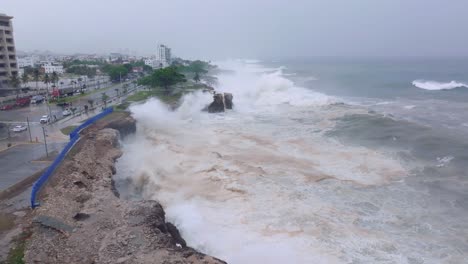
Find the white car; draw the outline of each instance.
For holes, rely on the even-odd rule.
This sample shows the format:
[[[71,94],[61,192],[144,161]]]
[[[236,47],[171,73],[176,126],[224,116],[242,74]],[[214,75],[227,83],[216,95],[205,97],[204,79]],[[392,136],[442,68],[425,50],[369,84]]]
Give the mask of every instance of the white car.
[[[19,125],[15,126],[12,130],[14,132],[20,132],[28,130],[26,129],[28,128],[24,125]]]
[[[63,116],[68,116],[72,114],[72,113],[69,109],[65,109],[62,113]]]
[[[42,124],[50,122],[50,117],[47,115],[43,115],[40,120],[41,125]]]

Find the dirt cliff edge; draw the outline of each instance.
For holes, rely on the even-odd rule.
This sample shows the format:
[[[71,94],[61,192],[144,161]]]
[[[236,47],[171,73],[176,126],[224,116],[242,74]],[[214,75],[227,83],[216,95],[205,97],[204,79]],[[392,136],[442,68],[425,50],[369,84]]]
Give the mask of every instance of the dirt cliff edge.
[[[180,236],[175,226],[166,222],[163,207],[156,201],[134,201],[122,200],[117,197],[113,188],[112,177],[115,172],[114,163],[122,154],[118,146],[119,131],[109,128],[89,130],[78,143],[55,173],[48,185],[43,189],[42,205],[33,212],[33,220],[32,235],[27,244],[25,255],[25,263],[199,263],[216,264],[225,262],[185,246],[185,242]]]

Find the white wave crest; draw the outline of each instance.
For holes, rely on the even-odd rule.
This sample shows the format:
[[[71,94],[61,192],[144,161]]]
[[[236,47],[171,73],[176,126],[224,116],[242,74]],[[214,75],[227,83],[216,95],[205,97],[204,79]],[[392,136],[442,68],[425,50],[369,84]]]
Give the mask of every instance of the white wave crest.
[[[411,83],[418,88],[428,90],[446,90],[463,87],[468,88],[468,84],[467,84],[460,82],[455,81],[447,82],[428,81],[424,80],[416,80]]]

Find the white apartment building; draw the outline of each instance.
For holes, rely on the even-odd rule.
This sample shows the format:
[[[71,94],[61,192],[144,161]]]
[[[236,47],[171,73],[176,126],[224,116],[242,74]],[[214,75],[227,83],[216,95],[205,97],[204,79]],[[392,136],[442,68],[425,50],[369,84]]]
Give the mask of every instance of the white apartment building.
[[[9,87],[8,83],[11,75],[18,74],[18,68],[16,58],[16,53],[14,40],[13,35],[13,29],[11,21],[13,17],[4,14],[0,14],[0,89]]]
[[[158,44],[157,46],[156,59],[157,60],[165,67],[169,66],[171,62],[171,49],[167,46],[162,44]]]
[[[30,67],[34,67],[36,60],[35,58],[31,57],[25,57],[21,58],[17,58],[19,68]]]
[[[147,65],[153,68],[154,69],[161,68],[163,65],[164,64],[160,61],[154,58],[146,58],[148,59],[144,59],[145,66],[146,65]]]
[[[63,66],[59,64],[55,63],[46,63],[48,64],[43,64],[42,67],[44,70],[44,72],[49,74],[50,73],[56,72],[58,74],[63,74],[64,72]]]

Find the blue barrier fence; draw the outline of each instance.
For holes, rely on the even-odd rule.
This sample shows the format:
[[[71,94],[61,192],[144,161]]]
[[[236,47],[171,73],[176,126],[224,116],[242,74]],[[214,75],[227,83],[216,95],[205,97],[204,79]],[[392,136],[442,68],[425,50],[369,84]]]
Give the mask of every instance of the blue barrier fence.
[[[79,134],[83,129],[92,124],[103,117],[113,112],[113,108],[109,107],[102,112],[95,116],[87,120],[82,124],[78,127],[73,130],[70,134],[70,140],[48,168],[47,169],[34,184],[32,188],[31,196],[30,200],[32,209],[40,205],[40,204],[36,202],[37,195],[40,190],[63,160],[67,154],[74,145],[79,139],[80,135]]]

